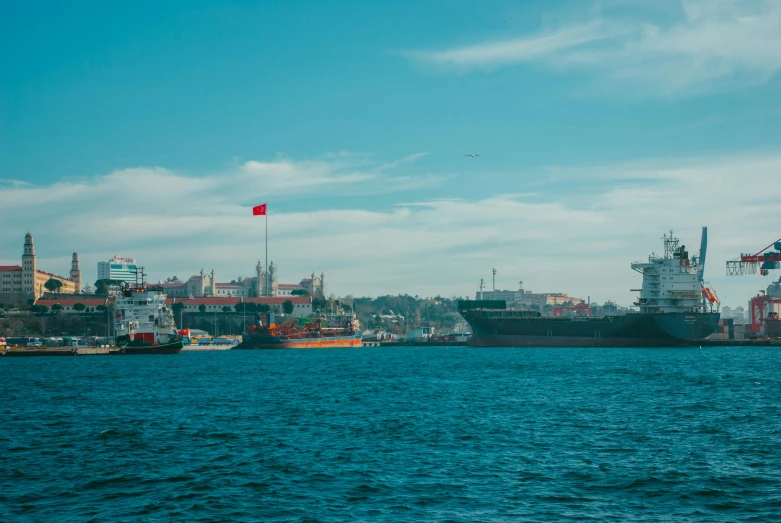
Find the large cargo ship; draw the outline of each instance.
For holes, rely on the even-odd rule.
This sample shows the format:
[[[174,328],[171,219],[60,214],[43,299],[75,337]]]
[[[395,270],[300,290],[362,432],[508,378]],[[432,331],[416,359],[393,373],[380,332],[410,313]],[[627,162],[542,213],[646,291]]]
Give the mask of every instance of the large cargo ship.
[[[361,332],[357,319],[353,316],[345,317],[340,321],[336,321],[332,318],[317,318],[302,326],[298,326],[298,321],[294,319],[280,324],[275,324],[275,315],[271,313],[260,314],[258,323],[249,327],[241,342],[235,349],[276,349],[299,348],[354,348],[362,346]]]
[[[629,347],[682,346],[695,344],[717,330],[720,314],[713,311],[713,305],[718,303],[715,293],[703,280],[704,261],[707,242],[704,229],[700,256],[690,259],[687,251],[671,233],[664,236],[664,256],[649,256],[648,261],[632,263],[631,268],[644,275],[639,299],[635,304],[640,310],[619,316],[590,317],[590,308],[584,316],[568,317],[547,317],[536,311],[480,307],[462,307],[461,314],[474,331],[469,345],[488,347],[506,346],[587,347]]]
[[[177,354],[183,349],[183,341],[176,328],[172,311],[165,304],[166,297],[161,286],[148,286],[143,284],[132,287],[126,283],[122,289],[121,296],[116,297],[115,324],[116,345],[119,349],[118,354]]]

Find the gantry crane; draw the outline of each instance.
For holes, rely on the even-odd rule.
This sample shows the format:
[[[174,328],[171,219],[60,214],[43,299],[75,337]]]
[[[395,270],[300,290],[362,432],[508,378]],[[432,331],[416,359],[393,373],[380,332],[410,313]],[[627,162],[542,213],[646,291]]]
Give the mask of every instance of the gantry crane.
[[[770,271],[781,268],[781,240],[780,238],[755,254],[741,254],[740,259],[726,261],[727,275],[736,275],[759,274],[763,276],[769,275]],[[777,324],[778,312],[781,308],[781,278],[779,282],[773,283],[765,290],[750,299],[751,332],[755,334],[772,334],[764,331],[769,328],[766,320],[774,320]]]

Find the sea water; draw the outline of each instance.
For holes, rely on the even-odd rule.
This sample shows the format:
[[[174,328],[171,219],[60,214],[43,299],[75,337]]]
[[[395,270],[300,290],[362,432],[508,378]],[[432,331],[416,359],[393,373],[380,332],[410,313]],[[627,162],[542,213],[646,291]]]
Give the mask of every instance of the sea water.
[[[781,348],[634,349],[488,349],[433,347],[316,350],[192,352],[178,355],[0,358],[0,520],[5,521],[564,521],[781,521]]]

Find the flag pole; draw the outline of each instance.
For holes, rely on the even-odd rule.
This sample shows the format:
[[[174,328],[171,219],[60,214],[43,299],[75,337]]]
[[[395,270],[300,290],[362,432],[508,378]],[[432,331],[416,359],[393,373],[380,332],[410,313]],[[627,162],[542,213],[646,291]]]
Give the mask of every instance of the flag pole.
[[[265,218],[265,256],[266,282],[264,290],[267,298],[269,295],[269,291],[268,287],[269,277],[268,254],[268,213],[266,209]]]

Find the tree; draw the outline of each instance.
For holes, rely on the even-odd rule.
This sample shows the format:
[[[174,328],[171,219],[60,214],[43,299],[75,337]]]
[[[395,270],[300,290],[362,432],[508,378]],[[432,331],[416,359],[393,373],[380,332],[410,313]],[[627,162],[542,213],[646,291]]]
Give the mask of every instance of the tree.
[[[97,306],[96,305],[95,309],[100,312],[106,312],[107,308],[107,306],[103,304],[101,304]]]
[[[204,304],[200,304],[198,308],[199,312],[203,313],[206,312],[206,305]]]
[[[183,302],[176,302],[172,304],[171,308],[173,312],[177,314],[181,312],[184,308],[185,306]]]
[[[44,305],[36,305],[38,304],[31,306],[31,310],[33,313],[40,314],[44,314],[48,312],[48,307]]]
[[[101,296],[107,296],[108,294],[108,287],[105,280],[97,280],[95,283],[95,294]]]
[[[283,304],[283,312],[287,315],[292,314],[294,310],[294,305],[292,301],[290,300],[286,300]]]
[[[63,306],[58,303],[56,303],[52,305],[52,311],[56,313],[61,311],[65,308]]]
[[[44,287],[51,292],[58,292],[59,290],[62,286],[62,282],[56,279],[52,278],[51,278],[45,282]]]
[[[87,306],[80,302],[77,303],[73,305],[73,309],[78,312],[81,312],[85,310]]]
[[[265,304],[261,303],[259,304],[255,304],[256,306],[256,311],[258,312],[265,313],[270,312],[271,308],[268,304]]]
[[[325,308],[327,304],[326,300],[320,297],[314,297],[312,300],[312,309],[315,310],[321,310]]]
[[[309,296],[309,292],[305,289],[296,289],[291,292],[291,295],[296,296]]]
[[[225,312],[231,312],[232,308],[228,305],[226,305],[222,307],[222,311]]]

